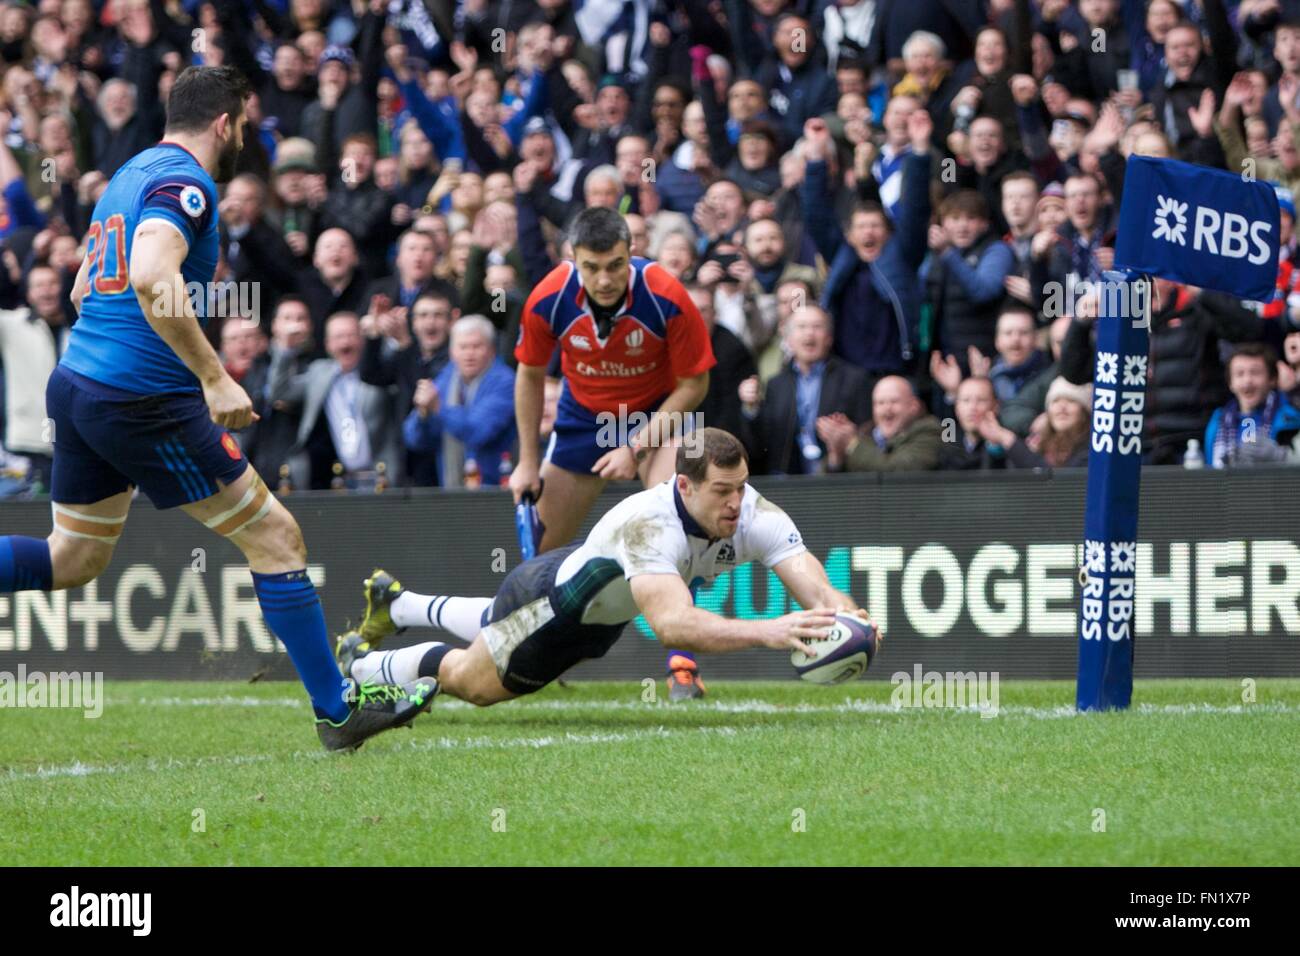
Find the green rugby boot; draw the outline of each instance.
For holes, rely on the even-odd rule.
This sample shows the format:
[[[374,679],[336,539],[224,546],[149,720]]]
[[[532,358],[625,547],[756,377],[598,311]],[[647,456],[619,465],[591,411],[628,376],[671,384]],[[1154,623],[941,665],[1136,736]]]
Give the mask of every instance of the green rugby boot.
[[[376,650],[387,636],[401,632],[406,628],[397,628],[393,623],[390,612],[392,603],[405,589],[392,575],[381,569],[376,569],[364,583],[366,607],[362,622],[357,629],[363,641],[369,645],[369,650]]]
[[[369,738],[387,730],[408,725],[419,714],[428,709],[437,693],[438,687],[436,680],[424,678],[401,686],[392,685],[362,684],[357,687],[355,699],[351,700],[349,717],[338,725],[327,719],[317,718],[316,723],[319,739],[328,751],[355,751]]]

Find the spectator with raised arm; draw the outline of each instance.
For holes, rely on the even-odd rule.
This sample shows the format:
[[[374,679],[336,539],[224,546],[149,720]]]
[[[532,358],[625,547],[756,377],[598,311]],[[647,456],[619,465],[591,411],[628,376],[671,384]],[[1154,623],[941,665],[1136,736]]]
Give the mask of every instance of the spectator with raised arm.
[[[147,3],[125,4],[125,14],[118,27],[123,44],[124,57],[119,78],[110,79],[99,88],[90,134],[92,165],[109,178],[133,156],[155,144],[161,138],[165,119],[165,111],[159,97],[159,78],[164,66],[152,45],[156,35],[155,21]]]
[[[1112,224],[1118,210],[1104,202],[1101,184],[1096,177],[1084,172],[1069,176],[1064,185],[1066,222],[1054,231],[1043,230],[1031,242],[1031,286],[1040,290],[1072,288],[1082,280],[1095,281],[1101,279],[1101,273],[1113,266],[1115,234]]]
[[[18,229],[29,229],[34,233],[45,226],[45,217],[38,211],[28,190],[21,168],[8,145],[0,138],[0,196],[3,200],[0,211],[0,242],[7,240]],[[11,117],[6,111],[0,111],[0,129],[7,128],[7,122]]]
[[[804,151],[808,160],[802,189],[807,227],[829,269],[821,301],[834,319],[837,355],[868,373],[868,387],[882,376],[907,370],[913,363],[916,351],[922,292],[918,272],[925,255],[926,227],[929,218],[930,138],[933,126],[927,113],[918,109],[908,119],[913,149],[907,157],[900,220],[893,226],[880,204],[860,203],[850,216],[847,234],[842,231],[826,201],[831,185],[828,179],[829,131],[821,119],[810,120],[805,129]]]
[[[1010,249],[991,228],[989,209],[982,195],[972,190],[964,190],[950,196],[940,205],[937,224],[930,227],[928,240],[932,256],[926,280],[926,295],[933,319],[933,347],[946,357],[954,356],[965,372],[969,371],[969,354],[972,347],[991,359],[996,351],[994,344],[996,321],[1005,292],[1004,282],[1014,266],[1014,258]]]
[[[406,109],[430,144],[439,162],[444,163],[449,159],[465,160],[467,151],[455,98],[449,95],[432,101],[425,92],[418,76],[411,66],[407,48],[399,43],[387,48],[385,57],[403,97]]]
[[[317,100],[305,107],[301,115],[301,135],[318,145],[320,166],[330,172],[335,166],[334,159],[343,152],[345,141],[359,133],[375,137],[378,129],[379,77],[384,61],[384,48],[381,35],[388,5],[387,0],[366,0],[352,47],[330,44],[320,55],[316,70],[318,93]]]

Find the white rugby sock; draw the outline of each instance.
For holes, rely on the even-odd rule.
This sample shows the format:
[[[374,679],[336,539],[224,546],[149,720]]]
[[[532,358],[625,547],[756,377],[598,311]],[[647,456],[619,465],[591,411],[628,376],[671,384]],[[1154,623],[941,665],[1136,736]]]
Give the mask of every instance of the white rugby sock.
[[[427,642],[392,651],[382,651],[372,652],[354,661],[350,675],[359,683],[404,684],[420,679],[419,667],[424,657],[431,649],[441,646],[442,642]]]
[[[393,601],[389,612],[396,627],[439,627],[449,631],[462,640],[473,641],[482,626],[482,616],[492,603],[493,598],[474,598],[419,594],[406,590]]]

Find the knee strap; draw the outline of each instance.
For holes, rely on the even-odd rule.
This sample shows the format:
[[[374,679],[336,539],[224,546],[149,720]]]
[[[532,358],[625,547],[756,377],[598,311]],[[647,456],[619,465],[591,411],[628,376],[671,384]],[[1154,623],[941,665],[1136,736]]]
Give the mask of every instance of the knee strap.
[[[57,531],[67,537],[92,540],[110,544],[115,543],[119,538],[124,526],[126,515],[111,517],[88,514],[62,504],[52,502],[53,523]]]
[[[264,518],[269,512],[273,503],[267,487],[260,477],[256,476],[250,486],[235,506],[206,521],[205,525],[222,536],[231,537],[250,525]]]

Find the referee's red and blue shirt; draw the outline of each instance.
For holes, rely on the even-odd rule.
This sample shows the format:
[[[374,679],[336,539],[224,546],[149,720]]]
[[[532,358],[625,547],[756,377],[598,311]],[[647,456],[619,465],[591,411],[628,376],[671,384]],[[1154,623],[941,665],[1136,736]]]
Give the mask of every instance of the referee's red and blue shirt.
[[[630,258],[628,293],[607,340],[600,340],[575,263],[566,260],[551,271],[533,291],[525,304],[515,356],[520,363],[532,366],[547,366],[557,342],[561,344],[563,373],[575,401],[593,413],[651,409],[675,388],[679,379],[700,375],[716,365],[707,325],[682,284],[655,261],[637,257]]]

